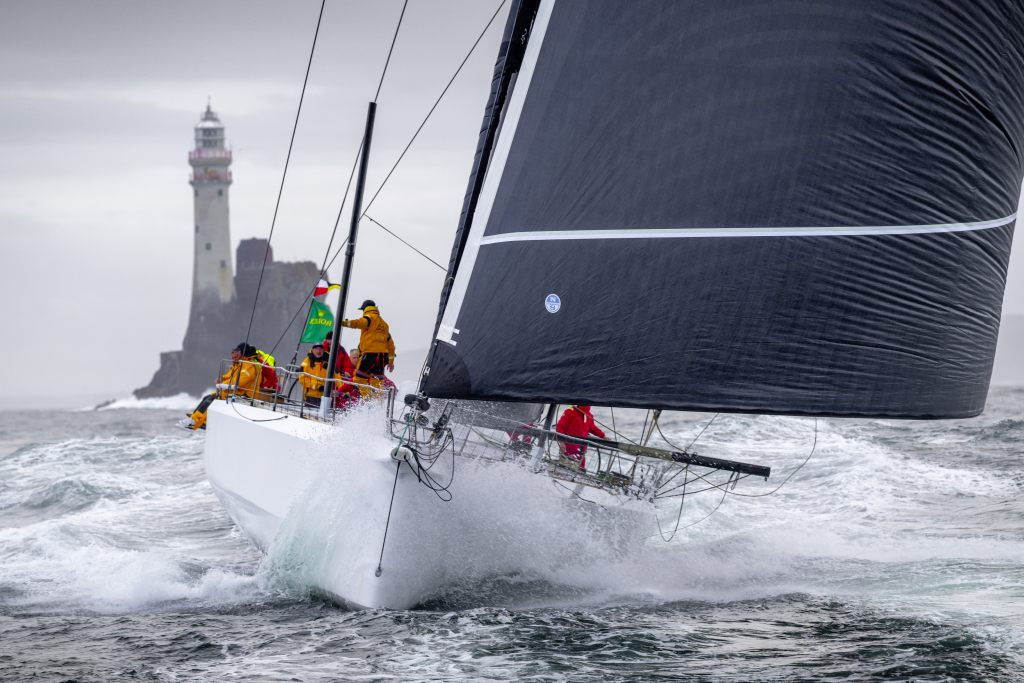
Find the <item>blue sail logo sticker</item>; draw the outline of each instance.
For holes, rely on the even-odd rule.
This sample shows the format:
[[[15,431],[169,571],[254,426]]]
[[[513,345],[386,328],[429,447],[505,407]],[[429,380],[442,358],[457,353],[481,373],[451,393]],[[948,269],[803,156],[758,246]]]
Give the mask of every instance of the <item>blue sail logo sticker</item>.
[[[558,312],[561,306],[561,299],[557,294],[551,293],[545,298],[545,307],[548,312],[553,314]]]

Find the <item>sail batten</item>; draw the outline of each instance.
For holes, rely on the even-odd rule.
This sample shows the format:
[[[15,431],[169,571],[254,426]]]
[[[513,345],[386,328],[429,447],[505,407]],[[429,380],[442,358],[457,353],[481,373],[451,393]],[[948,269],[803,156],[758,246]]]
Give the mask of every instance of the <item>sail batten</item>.
[[[422,389],[436,397],[791,414],[904,417],[964,417],[979,413],[987,395],[1024,162],[1024,8],[1000,1],[863,0],[857,3],[638,0],[627,7],[613,0],[519,4],[532,22],[521,63],[467,231],[459,233],[458,254]]]

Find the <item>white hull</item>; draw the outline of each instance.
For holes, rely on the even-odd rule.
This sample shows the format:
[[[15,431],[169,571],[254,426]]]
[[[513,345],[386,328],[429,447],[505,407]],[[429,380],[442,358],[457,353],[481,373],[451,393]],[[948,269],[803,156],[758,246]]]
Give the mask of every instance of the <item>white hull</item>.
[[[449,482],[453,462],[456,469],[448,503],[421,482],[407,465],[398,466],[389,454],[396,443],[384,434],[380,414],[357,413],[332,426],[289,416],[245,404],[215,401],[209,410],[205,460],[209,480],[234,521],[270,558],[272,564],[297,580],[352,606],[406,609],[465,582],[514,573],[540,573],[556,580],[568,563],[585,565],[616,557],[653,532],[653,507],[630,497],[588,487],[576,496],[576,488],[512,463],[441,457],[429,473],[443,485]],[[566,574],[565,583],[578,583],[578,577]],[[387,524],[393,488],[396,493]]]

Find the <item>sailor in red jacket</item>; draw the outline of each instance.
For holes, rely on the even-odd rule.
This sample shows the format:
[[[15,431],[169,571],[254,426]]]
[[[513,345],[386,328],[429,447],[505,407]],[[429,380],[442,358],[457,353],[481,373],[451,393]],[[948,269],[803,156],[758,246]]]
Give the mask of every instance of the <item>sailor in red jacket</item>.
[[[339,345],[336,361],[336,371],[348,378],[354,377],[355,367],[348,353],[343,347]],[[325,354],[329,355],[333,335],[333,331],[328,331],[323,344]]]
[[[576,405],[566,410],[560,418],[555,429],[558,433],[579,438],[585,438],[592,434],[600,438],[604,438],[605,434],[596,424],[589,405]],[[577,461],[581,470],[585,470],[586,465],[585,454],[587,450],[587,445],[560,441],[559,445],[560,453],[569,459]]]

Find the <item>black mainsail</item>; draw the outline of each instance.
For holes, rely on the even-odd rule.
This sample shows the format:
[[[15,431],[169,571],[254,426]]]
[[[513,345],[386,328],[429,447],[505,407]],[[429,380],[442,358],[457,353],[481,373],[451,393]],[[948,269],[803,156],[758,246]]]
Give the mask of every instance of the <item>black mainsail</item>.
[[[789,414],[930,418],[973,416],[984,407],[995,349],[1004,283],[1024,167],[1024,7],[1012,1],[912,0],[713,2],[523,0],[512,5],[441,305],[438,329],[421,390],[432,397]]]

